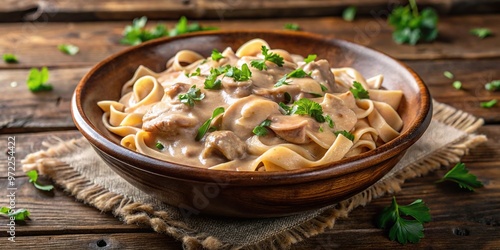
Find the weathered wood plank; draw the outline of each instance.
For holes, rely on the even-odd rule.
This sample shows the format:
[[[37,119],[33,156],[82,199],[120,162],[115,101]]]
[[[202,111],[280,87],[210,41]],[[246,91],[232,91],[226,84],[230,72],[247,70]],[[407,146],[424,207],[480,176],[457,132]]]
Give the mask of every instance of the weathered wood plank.
[[[469,30],[476,27],[488,27],[496,34],[500,34],[500,26],[492,24],[500,22],[500,15],[482,15],[462,17],[461,16],[443,17],[439,24],[440,35],[437,41],[416,46],[399,45],[392,41],[392,28],[387,25],[384,13],[379,13],[369,18],[360,18],[353,22],[347,22],[339,18],[330,17],[294,19],[272,19],[217,21],[202,21],[202,25],[215,26],[222,30],[258,29],[265,30],[282,30],[286,23],[298,23],[304,31],[321,34],[331,38],[343,39],[359,43],[384,52],[399,59],[414,60],[441,59],[473,59],[496,58],[500,57],[499,36],[490,37],[482,40],[469,34]],[[93,65],[110,55],[128,47],[119,44],[124,27],[131,22],[81,23],[60,23],[27,22],[11,24],[0,24],[0,33],[4,35],[0,41],[0,54],[7,53],[15,53],[20,60],[20,64],[6,64],[0,61],[0,68],[20,68],[48,66],[61,66],[65,67],[88,66]],[[74,56],[69,56],[59,52],[56,46],[63,43],[70,43],[80,47],[80,52]],[[149,23],[149,28],[161,22],[171,29],[175,25],[176,21],[153,21]]]
[[[332,230],[299,244],[291,249],[331,249],[332,247],[344,249],[373,249],[373,247],[383,249],[401,248],[405,249],[422,248],[439,248],[443,246],[453,249],[471,249],[478,246],[482,249],[491,249],[500,244],[500,232],[497,228],[500,224],[500,187],[498,165],[498,155],[500,155],[500,138],[498,125],[484,126],[478,131],[489,136],[489,141],[471,150],[470,154],[462,159],[472,173],[485,184],[485,188],[480,188],[474,193],[459,188],[453,183],[435,184],[435,181],[442,177],[447,170],[442,169],[423,177],[407,181],[400,192],[396,196],[400,204],[407,204],[418,198],[423,199],[430,207],[433,221],[425,225],[425,237],[419,244],[403,246],[388,240],[382,230],[375,228],[372,221],[382,208],[390,204],[391,194],[375,200],[367,206],[353,211],[347,219],[339,220]],[[52,195],[36,190],[24,177],[16,180],[18,188],[17,205],[28,208],[32,212],[31,221],[16,227],[16,247],[24,248],[35,242],[44,248],[59,249],[66,249],[82,244],[90,246],[103,238],[112,248],[114,247],[134,249],[136,241],[144,249],[177,248],[181,246],[171,238],[152,232],[148,229],[131,225],[124,225],[110,214],[102,214],[95,209],[76,201],[57,189]],[[65,139],[79,136],[76,131],[50,133],[24,134],[16,135],[16,156],[19,160],[27,154],[40,148],[41,141],[51,134]],[[5,170],[1,168],[0,188],[6,190]],[[13,246],[6,240],[0,242],[0,246]],[[1,195],[0,204],[6,204],[6,196]],[[0,161],[4,165],[6,156],[2,154]],[[1,135],[0,141],[6,141],[6,135]],[[6,219],[0,219],[2,224]],[[0,234],[6,237],[5,233]]]
[[[92,0],[86,1],[56,0],[26,0],[22,1],[9,0],[0,7],[0,22],[17,22],[26,20],[49,21],[92,21],[121,20],[130,19],[140,15],[147,15],[152,18],[159,19],[176,19],[183,15],[192,18],[215,18],[220,19],[251,18],[325,16],[339,16],[347,6],[358,6],[358,15],[370,15],[374,12],[388,10],[399,4],[404,4],[408,1],[360,0],[334,1],[324,0],[303,1],[295,0],[276,0],[272,1],[262,0],[251,1],[231,0],[150,0],[143,1],[125,0]],[[418,6],[423,7],[430,6],[436,9],[440,14],[450,14],[491,13],[499,10],[498,0],[479,0],[475,1],[459,0],[420,0]]]

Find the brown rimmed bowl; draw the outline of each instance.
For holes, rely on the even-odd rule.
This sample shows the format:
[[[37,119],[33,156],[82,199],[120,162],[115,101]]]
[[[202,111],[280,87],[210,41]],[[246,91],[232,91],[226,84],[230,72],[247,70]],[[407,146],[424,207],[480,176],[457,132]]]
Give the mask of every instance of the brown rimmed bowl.
[[[166,203],[179,207],[185,216],[202,213],[223,216],[256,218],[265,217],[285,216],[329,205],[352,196],[373,184],[391,170],[405,153],[407,149],[419,139],[430,123],[432,114],[432,106],[430,94],[420,77],[406,65],[384,54],[350,42],[334,39],[328,39],[321,36],[307,33],[290,31],[212,31],[150,41],[127,49],[107,58],[92,68],[83,78],[77,86],[71,104],[74,122],[83,135],[87,138],[101,158],[118,174],[130,183],[140,189]],[[332,67],[354,67],[367,77],[383,74],[385,79],[383,86],[388,89],[401,89],[405,94],[398,111],[404,122],[402,132],[398,137],[374,150],[321,167],[283,172],[243,172],[211,170],[192,167],[156,159],[130,150],[120,145],[120,138],[107,130],[102,123],[102,112],[96,103],[102,100],[119,100],[122,85],[132,77],[138,66],[143,65],[157,72],[165,70],[166,61],[178,51],[184,49],[196,51],[207,57],[215,47],[220,51],[229,46],[235,49],[252,38],[261,38],[267,41],[272,48],[282,48],[292,53],[302,55],[315,54],[328,60]]]

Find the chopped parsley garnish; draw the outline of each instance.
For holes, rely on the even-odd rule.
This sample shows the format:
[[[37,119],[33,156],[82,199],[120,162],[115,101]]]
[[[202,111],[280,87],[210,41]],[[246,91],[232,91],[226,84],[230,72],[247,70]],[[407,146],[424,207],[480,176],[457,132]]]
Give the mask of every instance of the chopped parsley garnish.
[[[48,91],[52,90],[52,85],[48,84],[46,84],[48,80],[49,76],[49,72],[47,68],[48,67],[42,67],[41,71],[36,68],[31,68],[29,74],[27,81],[28,89],[33,92]]]
[[[238,67],[232,67],[228,68],[226,74],[225,72],[225,76],[231,77],[236,81],[248,81],[252,75],[251,71],[249,69],[247,64],[245,63],[244,63],[241,68],[241,69],[236,68]]]
[[[268,131],[266,127],[269,127],[271,124],[271,120],[267,119],[266,119],[253,129],[252,131],[255,135],[260,136],[264,136],[268,134]]]
[[[155,147],[160,150],[163,150],[164,149],[164,145],[162,143],[158,142],[155,144]]]
[[[474,28],[470,30],[470,33],[480,38],[481,39],[485,38],[492,35],[492,33],[490,29],[486,28]]]
[[[284,63],[284,58],[279,55],[280,54],[273,53],[269,53],[269,49],[265,46],[263,45],[261,48],[262,54],[264,55],[264,59],[254,60],[251,61],[251,66],[258,69],[262,71],[267,69],[267,67],[265,63],[267,61],[274,63],[280,67],[282,67]]]
[[[369,92],[363,88],[362,84],[356,81],[354,81],[352,86],[353,86],[350,90],[355,98],[358,99],[369,99]]]
[[[335,124],[334,122],[329,115],[325,115],[325,120],[329,127],[332,128],[336,125]]]
[[[462,82],[460,81],[454,81],[452,84],[452,85],[455,89],[460,90],[462,87]]]
[[[284,29],[296,31],[300,30],[300,26],[298,24],[294,23],[287,23],[284,25]]]
[[[204,122],[200,128],[199,127],[198,132],[195,138],[196,141],[198,141],[202,139],[208,131],[210,129],[210,125],[213,119],[219,115],[225,112],[225,109],[222,107],[218,107],[213,111],[212,115],[208,120]]]
[[[451,79],[455,78],[454,77],[453,73],[450,72],[450,71],[447,71],[443,72],[443,74],[446,78]]]
[[[188,24],[187,18],[183,16],[181,17],[176,25],[173,29],[169,30],[164,25],[160,24],[156,25],[154,28],[147,30],[145,28],[147,21],[147,16],[142,17],[133,19],[132,25],[126,26],[123,32],[123,37],[120,41],[120,43],[128,45],[136,45],[146,41],[162,37],[169,36],[174,36],[192,32],[210,30],[217,29],[212,27],[203,27],[197,23]]]
[[[14,54],[9,53],[5,53],[4,55],[3,53],[3,59],[5,63],[17,63],[19,62],[17,58]]]
[[[195,101],[201,101],[205,96],[205,94],[200,92],[202,91],[195,86],[197,85],[192,85],[188,91],[184,94],[180,94],[178,97],[181,102],[190,106],[193,107],[195,103]]]
[[[343,10],[342,16],[345,21],[349,21],[350,22],[354,20],[356,15],[357,9],[355,6],[351,6]]]
[[[288,84],[287,80],[290,78],[301,78],[311,75],[307,73],[304,70],[299,68],[285,75],[281,78],[278,81],[274,86],[275,87],[279,87],[283,85],[288,85]]]
[[[193,71],[191,74],[188,73],[184,74],[188,77],[199,76],[201,75],[201,69],[199,68],[197,68],[194,73]]]
[[[494,80],[490,82],[485,84],[485,89],[489,91],[493,91],[500,90],[500,80]]]
[[[204,82],[204,88],[207,89],[220,89],[221,87],[221,80],[216,78],[218,77],[218,76],[226,72],[227,68],[225,67],[221,67],[223,68],[211,68],[210,71],[210,75],[206,77],[206,78]]]
[[[53,189],[55,187],[52,185],[44,185],[38,184],[37,179],[38,181],[38,173],[36,170],[32,170],[27,172],[26,173],[27,177],[28,176],[30,184],[31,183],[33,183],[36,188],[45,191],[49,191]]]
[[[328,88],[324,85],[320,83],[321,90],[324,92],[327,92],[328,90]]]
[[[418,199],[408,205],[404,206],[398,204],[395,197],[393,197],[391,205],[384,208],[382,212],[378,215],[376,223],[377,227],[383,229],[389,229],[389,237],[391,241],[397,240],[400,244],[405,244],[409,242],[416,243],[420,241],[420,239],[424,237],[423,229],[423,224],[431,221],[431,216],[429,212],[429,209],[421,199]],[[408,217],[414,218],[410,220]]]
[[[438,35],[437,23],[438,21],[438,16],[435,10],[431,8],[425,8],[419,13],[416,2],[415,0],[410,0],[408,6],[401,6],[394,8],[389,16],[388,21],[390,25],[394,26],[393,39],[396,43],[400,44],[407,43],[411,45],[414,45],[423,40],[427,42],[435,40]]]
[[[306,64],[314,61],[317,57],[317,55],[315,54],[309,54],[304,60],[304,61]]]
[[[498,101],[496,100],[498,99],[492,99],[492,100],[484,102],[480,102],[480,106],[483,108],[491,108],[496,105]]]
[[[12,217],[17,221],[23,221],[29,218],[30,212],[26,209],[18,209],[14,211],[11,208],[7,207],[1,207],[0,210],[0,215],[3,215],[9,217],[9,218]]]
[[[468,169],[466,168],[464,163],[459,162],[450,170],[445,174],[443,178],[436,182],[451,181],[456,182],[462,188],[469,189],[467,190],[474,191],[474,188],[478,188],[484,186],[481,182],[477,180],[475,175],[469,173]]]
[[[345,130],[341,130],[343,131],[335,131],[334,133],[337,137],[340,133],[341,134],[347,138],[348,139],[352,141],[354,140],[354,135],[351,133]]]
[[[58,44],[58,49],[62,52],[68,55],[76,55],[79,51],[79,47],[76,46],[71,44],[60,44],[59,46]]]
[[[322,106],[318,103],[306,98],[302,98],[301,100],[295,101],[291,107],[285,104],[280,102],[279,105],[282,111],[286,115],[291,115],[295,114],[300,115],[308,115],[315,119],[317,122],[321,123],[326,122],[329,116],[323,114]],[[329,125],[330,127],[330,122]]]
[[[213,49],[212,54],[211,52],[211,56],[212,60],[217,61],[218,61],[223,58],[224,58],[224,57],[221,52],[220,53],[217,49]]]

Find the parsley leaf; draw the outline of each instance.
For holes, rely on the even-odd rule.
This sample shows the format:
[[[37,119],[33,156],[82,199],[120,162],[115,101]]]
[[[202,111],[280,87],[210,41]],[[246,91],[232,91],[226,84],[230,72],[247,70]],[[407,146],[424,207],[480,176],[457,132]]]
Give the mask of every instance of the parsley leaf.
[[[48,91],[52,90],[52,85],[45,83],[47,82],[49,77],[49,73],[47,67],[42,67],[41,71],[36,68],[31,68],[29,74],[27,81],[28,89],[33,92]]]
[[[298,24],[294,23],[287,23],[284,25],[284,29],[296,31],[300,30],[300,26]]]
[[[59,46],[58,44],[58,49],[62,52],[68,55],[74,55],[78,53],[79,51],[79,47],[76,46],[71,44],[60,44]]]
[[[155,147],[160,150],[163,150],[164,149],[164,145],[162,143],[158,142],[155,144]]]
[[[211,68],[210,71],[210,75],[206,77],[205,81],[204,82],[204,88],[207,89],[220,89],[221,87],[221,80],[216,78],[227,71],[227,68],[223,67],[224,68]]]
[[[154,28],[147,30],[145,28],[147,21],[147,16],[141,16],[143,17],[133,19],[132,25],[126,26],[123,32],[123,37],[120,41],[120,43],[128,45],[136,45],[146,41],[162,37],[169,36],[174,36],[192,32],[210,30],[217,29],[213,27],[203,27],[197,23],[188,24],[188,19],[184,16],[181,17],[176,25],[173,29],[169,30],[164,25],[160,24],[156,25]]]
[[[211,52],[211,56],[212,60],[217,61],[218,61],[223,58],[224,58],[224,57],[221,52],[220,53],[217,49],[213,49],[212,54]]]
[[[17,58],[14,54],[9,53],[5,53],[4,55],[3,53],[3,59],[5,63],[17,63],[19,62]]]
[[[188,92],[184,94],[180,94],[178,97],[181,102],[190,106],[193,107],[195,103],[195,101],[201,101],[203,98],[204,100],[205,94],[200,92],[202,91],[195,86],[197,85],[192,85],[188,91]]]
[[[213,112],[211,117],[205,121],[202,125],[198,130],[198,132],[195,138],[196,141],[198,141],[202,139],[208,131],[210,129],[210,125],[213,119],[219,115],[225,112],[225,109],[222,107],[217,107]]]
[[[326,119],[323,115],[323,111],[321,105],[318,103],[306,98],[302,98],[301,100],[295,101],[289,112],[290,115],[296,114],[299,115],[308,115],[315,119],[317,122],[322,123],[326,121]]]
[[[250,78],[252,74],[248,67],[246,63],[245,62],[242,66],[241,70],[236,67],[230,67],[225,74],[225,76],[231,77],[236,81],[248,81]]]
[[[483,186],[483,184],[479,181],[478,181],[476,176],[472,174],[470,174],[464,163],[459,162],[440,179],[437,183],[443,182],[448,180],[451,181],[458,183],[461,188],[463,188],[467,189],[474,192],[474,188],[478,188]]]
[[[317,55],[315,54],[309,54],[304,60],[304,61],[306,64],[314,61],[317,57]]]
[[[194,73],[193,71],[191,74],[188,73],[184,74],[188,77],[199,76],[201,75],[201,69],[199,68],[197,68]]]
[[[28,175],[29,181],[29,182],[33,183],[36,188],[41,190],[48,191],[52,190],[55,187],[52,185],[42,185],[37,183],[38,178],[38,174],[36,170],[33,170],[26,172],[27,177]]]
[[[30,212],[26,209],[18,209],[14,211],[11,208],[7,207],[1,207],[0,210],[0,214],[9,217],[14,217],[14,220],[18,221],[22,221],[28,219]]]
[[[354,20],[356,15],[357,9],[355,6],[351,6],[343,10],[342,16],[345,21],[349,21],[350,22]]]
[[[345,130],[341,130],[343,131],[335,131],[334,133],[337,137],[340,133],[341,134],[347,138],[348,139],[352,141],[354,140],[354,135],[351,133]]]
[[[394,26],[393,39],[395,42],[400,44],[407,43],[411,45],[415,45],[421,40],[429,42],[435,40],[438,34],[437,24],[438,20],[438,16],[435,10],[431,8],[424,8],[420,14],[419,12],[415,0],[410,0],[408,6],[401,6],[394,9],[389,16],[388,21],[390,25]]]
[[[492,100],[484,102],[480,102],[480,106],[483,108],[491,108],[496,105],[498,101],[496,100],[498,99],[492,99]]]
[[[485,89],[489,91],[493,91],[500,90],[500,80],[494,80],[490,82],[485,84]]]
[[[350,90],[353,94],[356,99],[369,99],[369,92],[363,88],[363,87],[360,82],[354,81],[352,86],[353,86]]]
[[[273,86],[275,87],[279,87],[283,85],[288,85],[288,82],[285,80],[288,80],[290,78],[303,78],[307,76],[309,76],[309,74],[304,71],[305,70],[299,68],[287,74],[278,80],[278,82]]]
[[[480,38],[481,39],[485,38],[492,35],[492,33],[490,29],[486,28],[474,28],[470,30],[470,33]]]
[[[409,242],[416,243],[420,241],[420,239],[424,237],[423,230],[423,224],[432,220],[429,211],[429,209],[421,199],[416,200],[407,206],[402,206],[396,203],[396,197],[393,197],[391,205],[388,207],[384,208],[377,218],[376,224],[378,228],[386,229],[389,228],[389,238],[392,240],[397,240],[400,244],[405,244]],[[411,217],[416,220],[409,220],[402,217],[402,215]]]
[[[330,128],[333,128],[335,125],[334,121],[333,121],[329,115],[325,115],[325,120]]]
[[[462,87],[462,82],[460,81],[454,81],[452,84],[455,89],[460,90]]]
[[[271,120],[267,119],[266,119],[253,129],[252,131],[255,135],[260,136],[264,136],[268,134],[268,130],[265,128],[268,127],[271,125]]]
[[[267,61],[274,63],[280,67],[282,67],[284,63],[284,58],[279,55],[280,54],[273,53],[269,53],[269,49],[267,47],[263,45],[261,48],[262,54],[264,55],[264,59],[254,60],[251,61],[251,66],[260,70],[266,70],[268,66],[264,63]]]

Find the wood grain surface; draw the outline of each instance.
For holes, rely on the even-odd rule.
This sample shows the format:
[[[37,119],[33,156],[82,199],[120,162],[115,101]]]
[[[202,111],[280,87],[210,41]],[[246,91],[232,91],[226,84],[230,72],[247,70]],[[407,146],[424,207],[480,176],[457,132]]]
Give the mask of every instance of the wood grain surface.
[[[440,36],[436,42],[416,46],[398,45],[391,41],[391,28],[371,14],[348,23],[337,17],[315,17],[268,19],[239,19],[228,21],[217,16],[217,2],[201,1],[145,1],[129,10],[119,5],[124,1],[87,1],[87,5],[72,5],[72,1],[19,1],[7,0],[7,4],[0,5],[0,22],[8,21],[13,23],[0,23],[0,53],[15,53],[21,62],[17,64],[0,63],[0,141],[6,150],[7,137],[16,136],[16,184],[18,188],[17,204],[32,211],[31,220],[16,226],[16,244],[8,241],[4,225],[0,231],[0,249],[148,249],[182,249],[181,244],[170,237],[158,234],[147,228],[135,225],[126,225],[110,214],[100,212],[75,200],[59,189],[48,193],[36,190],[20,170],[20,159],[32,152],[42,148],[42,142],[51,137],[66,139],[80,137],[71,119],[69,104],[74,88],[82,76],[95,64],[104,58],[128,47],[118,44],[123,29],[130,21],[112,21],[108,20],[128,19],[145,14],[162,19],[149,24],[163,23],[171,27],[179,15],[189,13],[193,18],[212,15],[214,19],[199,21],[205,25],[217,26],[221,29],[235,30],[244,28],[265,29],[282,29],[284,24],[292,22],[300,25],[303,31],[312,32],[356,42],[384,52],[404,61],[422,77],[436,100],[464,110],[485,119],[486,123],[478,132],[487,135],[489,140],[471,151],[462,160],[467,166],[486,186],[474,192],[462,190],[452,183],[434,184],[447,171],[443,169],[426,176],[408,180],[397,197],[400,204],[407,204],[418,198],[423,199],[430,207],[433,220],[425,225],[425,236],[420,243],[403,246],[388,239],[384,232],[374,226],[373,220],[383,207],[389,205],[392,195],[387,195],[353,211],[348,218],[339,220],[333,229],[293,246],[292,249],[492,249],[500,249],[500,104],[489,109],[479,108],[479,102],[500,98],[500,92],[488,92],[484,90],[484,83],[500,78],[500,27],[500,14],[472,14],[456,16],[441,16],[439,24]],[[50,82],[54,87],[54,91],[34,94],[28,91],[25,84],[29,68],[47,66],[50,70]],[[60,12],[49,22],[38,19],[22,22],[22,18],[38,9],[39,2],[58,5]],[[439,7],[443,13],[463,13],[468,5],[462,1],[429,1],[424,2]],[[0,154],[0,197],[0,205],[7,204],[7,154]],[[244,10],[235,11],[231,14],[225,13],[224,17],[260,8],[258,4],[267,4],[270,10],[259,15],[264,17],[279,11],[278,4],[286,1],[266,2],[258,1],[252,7],[249,0]],[[332,1],[316,1],[312,3],[318,10],[330,3],[331,13],[337,13],[346,6],[353,4],[365,5],[367,1],[338,1],[336,10]],[[80,53],[74,56],[64,55],[55,48],[59,43],[72,43],[80,47]],[[490,27],[495,35],[482,40],[469,34],[469,29],[476,27]],[[470,10],[491,12],[495,9],[496,1],[482,1]],[[450,79],[443,76],[445,70],[452,72],[463,84],[463,90],[455,90]],[[291,16],[301,8],[298,2],[292,1],[292,8],[282,16]],[[75,20],[91,20],[96,22],[52,22],[67,19],[75,14]],[[318,15],[311,8],[304,11],[304,16]],[[387,4],[386,1],[369,1],[373,4]],[[0,224],[5,225],[8,219],[0,218]],[[45,184],[51,181],[41,179]]]

